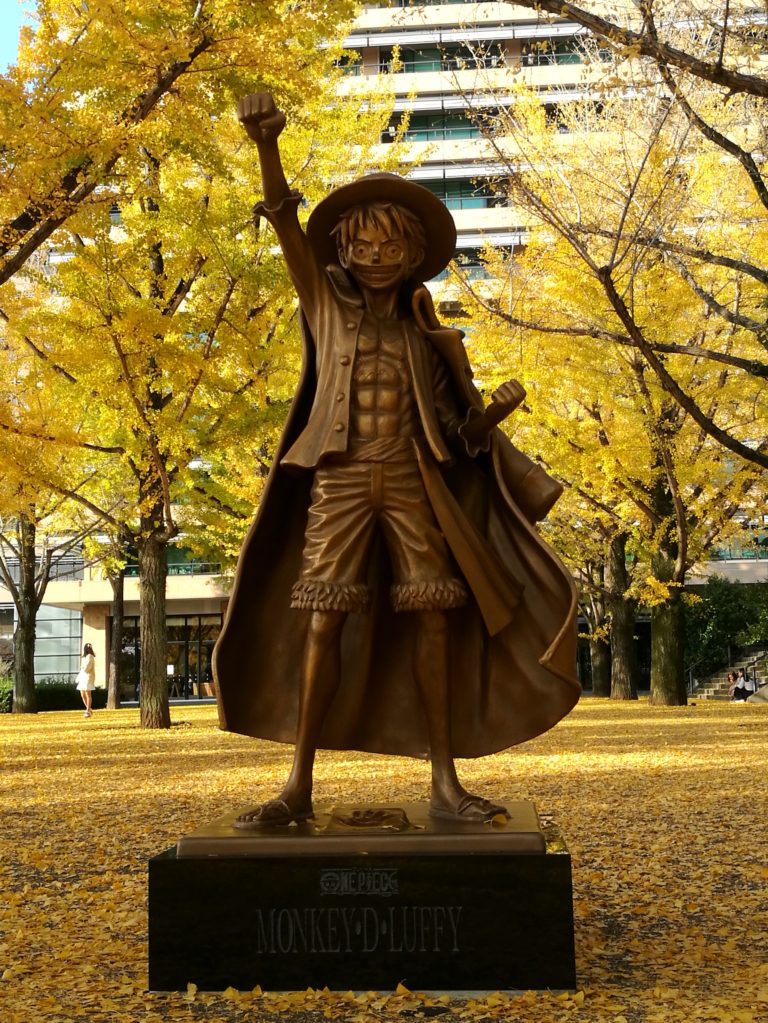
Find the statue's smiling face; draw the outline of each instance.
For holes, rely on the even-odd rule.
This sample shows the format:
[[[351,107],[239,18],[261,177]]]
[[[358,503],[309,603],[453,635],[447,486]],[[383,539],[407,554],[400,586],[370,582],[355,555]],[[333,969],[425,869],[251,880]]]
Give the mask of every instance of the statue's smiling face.
[[[410,241],[401,237],[391,237],[385,229],[372,225],[360,226],[341,255],[341,262],[359,284],[371,290],[382,291],[398,288],[422,258],[421,251],[416,249]]]

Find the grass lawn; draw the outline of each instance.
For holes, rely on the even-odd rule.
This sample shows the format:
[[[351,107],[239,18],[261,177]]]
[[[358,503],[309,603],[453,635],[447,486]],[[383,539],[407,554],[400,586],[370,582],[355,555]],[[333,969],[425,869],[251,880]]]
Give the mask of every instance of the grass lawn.
[[[86,721],[79,712],[0,717],[0,1023],[145,1023],[271,1019],[277,1014],[298,1020],[412,1020],[421,1017],[600,1023],[768,1022],[768,705],[698,704],[676,709],[585,699],[565,721],[541,738],[504,754],[460,764],[461,779],[483,795],[531,799],[558,822],[573,855],[578,993],[489,994],[468,1000],[429,997],[404,991],[382,994],[298,993],[294,995],[244,993],[155,995],[146,993],[146,860],[212,818],[275,794],[289,767],[291,748],[218,732],[214,707],[176,707],[171,731],[141,731],[136,710],[100,711]],[[378,802],[426,799],[428,769],[420,762],[350,753],[320,753],[315,796],[321,802]]]

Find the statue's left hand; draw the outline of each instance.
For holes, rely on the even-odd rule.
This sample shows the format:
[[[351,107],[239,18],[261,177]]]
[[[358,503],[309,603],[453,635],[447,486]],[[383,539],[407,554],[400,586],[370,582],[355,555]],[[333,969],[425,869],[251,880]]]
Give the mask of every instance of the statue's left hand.
[[[468,447],[471,454],[476,450],[487,450],[491,433],[497,425],[501,422],[524,401],[526,394],[524,387],[517,381],[513,380],[504,383],[493,392],[489,405],[481,413],[476,409],[458,431]]]
[[[492,413],[492,417],[497,425],[524,401],[526,394],[525,388],[516,380],[511,380],[502,384],[492,395],[491,403],[485,413]]]

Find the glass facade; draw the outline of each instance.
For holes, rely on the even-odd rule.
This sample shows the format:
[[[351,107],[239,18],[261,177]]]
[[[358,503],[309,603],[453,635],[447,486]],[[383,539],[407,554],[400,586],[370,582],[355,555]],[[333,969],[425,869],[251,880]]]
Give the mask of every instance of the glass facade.
[[[41,605],[38,611],[36,629],[35,658],[35,678],[46,676],[66,676],[68,680],[74,678],[80,666],[82,642],[82,615],[79,611],[45,605]]]
[[[213,647],[221,630],[222,614],[201,615],[189,614],[167,617],[167,646],[166,662],[170,697],[199,698],[213,695],[212,680],[212,657]],[[140,640],[138,616],[128,616],[124,619],[121,658],[122,681],[127,686],[132,686],[137,696],[139,689]]]
[[[62,676],[70,682],[79,670],[82,645],[82,615],[79,611],[42,604],[37,612],[34,672],[37,679],[48,676]],[[9,656],[12,656],[12,642],[15,629],[15,609],[13,605],[7,604],[0,607],[0,640],[8,649]]]

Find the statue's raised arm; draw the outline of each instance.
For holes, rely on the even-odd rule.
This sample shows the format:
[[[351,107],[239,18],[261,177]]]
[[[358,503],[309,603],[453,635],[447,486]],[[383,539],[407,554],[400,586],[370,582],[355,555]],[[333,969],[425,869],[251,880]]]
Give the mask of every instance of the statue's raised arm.
[[[281,162],[277,141],[286,124],[286,115],[278,109],[271,93],[262,92],[249,94],[238,101],[238,117],[249,137],[257,144],[262,174],[264,193],[264,201],[267,206],[274,208],[290,193]]]

